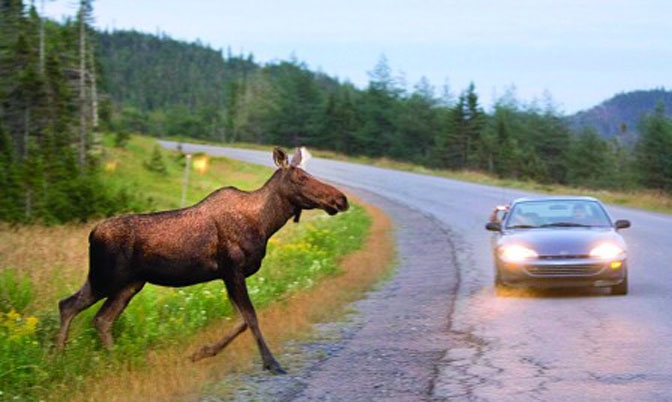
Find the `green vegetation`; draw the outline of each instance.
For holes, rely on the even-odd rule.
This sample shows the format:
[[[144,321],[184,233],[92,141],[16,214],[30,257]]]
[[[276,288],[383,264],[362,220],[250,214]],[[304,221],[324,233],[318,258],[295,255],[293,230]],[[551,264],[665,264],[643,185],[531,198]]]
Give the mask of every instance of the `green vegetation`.
[[[91,13],[91,1],[81,1],[77,18],[59,25],[50,21],[42,22],[34,6],[26,8],[22,1],[1,2],[0,8],[0,126],[0,221],[57,223],[78,220],[83,221],[92,216],[105,216],[129,209],[132,197],[127,193],[114,191],[103,184],[98,165],[98,99],[96,67],[92,56],[91,43],[92,33],[88,25]]]
[[[84,312],[74,323],[66,353],[53,353],[53,339],[58,326],[57,299],[44,300],[43,286],[59,286],[58,298],[66,297],[81,285],[86,267],[81,265],[76,280],[65,282],[55,279],[63,274],[59,266],[41,280],[33,280],[26,270],[0,265],[0,399],[24,398],[29,399],[42,399],[59,390],[68,389],[74,392],[93,377],[120,370],[141,369],[150,350],[178,346],[207,325],[224,318],[231,319],[234,315],[222,283],[217,281],[180,289],[166,288],[149,285],[137,296],[115,325],[116,347],[111,353],[102,349],[91,321],[99,305]],[[337,273],[339,259],[360,247],[370,227],[370,219],[361,206],[354,205],[348,213],[330,217],[322,213],[306,214],[300,225],[289,225],[270,241],[266,258],[260,271],[247,281],[251,296],[257,308],[281,300],[293,292],[310,287],[326,275]],[[124,182],[131,191],[140,191],[150,197],[155,208],[162,209],[174,206],[179,202],[184,160],[173,153],[164,153],[166,172],[159,174],[141,167],[154,148],[154,140],[132,136],[127,149],[110,150],[106,159],[108,168],[103,175],[112,187]],[[243,188],[252,189],[260,186],[270,175],[271,170],[224,159],[214,159],[206,174],[193,174],[188,195],[189,203],[195,202],[224,183],[246,183]],[[82,249],[87,244],[82,236]],[[52,247],[59,247],[55,240]]]
[[[122,147],[131,133],[231,143],[237,142],[291,146],[304,145],[357,157],[386,158],[434,169],[480,171],[500,178],[596,189],[646,189],[670,193],[669,146],[671,131],[668,91],[660,90],[617,96],[608,103],[609,122],[591,123],[609,127],[609,137],[602,137],[583,115],[570,119],[558,111],[550,95],[528,104],[520,102],[512,89],[496,100],[490,112],[481,107],[475,83],[455,94],[446,86],[439,92],[424,78],[411,88],[394,75],[384,55],[369,73],[369,85],[364,89],[312,70],[296,59],[258,64],[252,55],[235,55],[197,43],[184,43],[165,36],[122,31],[96,32],[89,27],[91,0],[81,0],[76,18],[60,23],[42,22],[34,6],[27,7],[21,0],[3,3],[0,24],[0,156],[0,221],[55,223],[87,219],[137,209],[138,203],[133,194],[101,183],[101,131],[114,132],[114,145]],[[160,175],[163,170],[159,150],[145,166]],[[616,115],[613,110],[630,110]]]
[[[648,188],[653,188],[660,189],[668,193],[672,193],[672,119],[665,116],[663,104],[659,104],[653,114],[645,117],[641,123],[642,129],[641,139],[637,142],[635,150],[637,171],[639,174],[639,181]]]
[[[108,187],[136,195],[135,201],[139,204],[133,208],[137,210],[150,211],[179,208],[184,179],[185,159],[184,155],[159,149],[154,139],[146,137],[132,136],[125,148],[111,148],[114,141],[113,136],[104,136],[104,143],[108,153],[103,164],[105,183]],[[213,190],[224,185],[230,185],[245,190],[252,190],[262,186],[273,171],[269,168],[247,164],[234,160],[218,159],[217,164],[212,166],[202,174],[191,170],[189,187],[186,196],[186,205],[191,205],[201,200]],[[154,164],[158,164],[161,168],[149,168]],[[269,160],[273,157],[269,150]],[[193,155],[195,159],[202,155]]]

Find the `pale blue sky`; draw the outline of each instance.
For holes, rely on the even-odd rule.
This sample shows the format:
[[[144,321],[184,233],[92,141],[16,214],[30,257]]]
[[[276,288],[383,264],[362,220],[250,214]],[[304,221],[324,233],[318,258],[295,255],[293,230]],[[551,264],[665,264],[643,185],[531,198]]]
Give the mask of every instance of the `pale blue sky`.
[[[95,25],[100,28],[131,29],[152,33],[161,31],[176,39],[194,41],[198,39],[214,48],[231,49],[235,53],[253,53],[257,61],[288,60],[292,55],[312,68],[363,87],[368,83],[368,74],[384,53],[395,75],[403,75],[409,89],[425,75],[438,90],[447,82],[453,93],[459,93],[473,81],[484,105],[488,107],[511,86],[515,86],[517,98],[527,104],[549,91],[560,110],[568,114],[594,105],[622,91],[672,86],[672,0],[463,0],[350,0],[328,1],[291,0],[273,1],[246,0],[232,1],[224,0],[160,1],[138,0],[95,0],[94,5]],[[63,15],[74,15],[76,2],[72,0],[46,0],[47,14],[58,19]]]

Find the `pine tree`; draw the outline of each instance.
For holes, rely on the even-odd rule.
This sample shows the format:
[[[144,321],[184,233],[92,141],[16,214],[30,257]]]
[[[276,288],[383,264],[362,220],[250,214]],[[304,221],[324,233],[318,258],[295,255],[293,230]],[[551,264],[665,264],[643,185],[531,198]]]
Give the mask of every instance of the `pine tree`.
[[[149,161],[145,161],[143,164],[146,169],[152,172],[157,173],[163,175],[167,175],[167,168],[165,164],[161,150],[158,144],[154,146],[152,154]]]
[[[320,140],[316,138],[318,133],[318,121],[322,118],[320,108],[323,103],[321,94],[318,90],[314,75],[302,64],[294,62],[284,62],[267,67],[273,88],[272,107],[267,110],[266,118],[274,123],[268,133],[267,142],[275,144],[282,144],[290,146],[309,145],[317,145]]]
[[[534,153],[543,159],[543,174],[536,178],[538,181],[566,184],[567,162],[567,154],[570,141],[570,132],[566,122],[562,119],[556,110],[549,95],[543,112],[533,117],[532,122]]]
[[[353,144],[355,132],[359,126],[358,112],[355,105],[353,98],[356,91],[351,85],[346,85],[329,93],[324,107],[323,118],[321,123],[319,136],[320,140],[319,147],[326,149],[332,149],[338,152],[349,154],[353,153]]]
[[[489,145],[488,150],[492,165],[488,165],[488,170],[495,173],[500,177],[511,177],[515,178],[519,176],[519,168],[517,161],[520,153],[515,136],[516,131],[515,106],[502,102],[498,102],[495,106],[493,115],[488,121],[487,132],[486,136],[489,140]]]
[[[107,214],[126,207],[129,198],[119,198],[104,187],[98,174],[95,159],[89,157],[86,143],[84,158],[86,163],[82,165],[81,140],[77,122],[83,114],[86,122],[95,120],[83,107],[76,95],[82,86],[73,85],[73,79],[78,83],[83,76],[87,77],[87,88],[91,87],[90,73],[75,67],[82,63],[76,57],[80,43],[74,38],[71,20],[61,24],[41,19],[34,5],[26,9],[22,1],[12,0],[0,2],[0,125],[0,185],[3,189],[0,196],[0,220],[54,223],[76,219],[83,220],[94,214]],[[90,51],[87,55],[88,63],[93,63]],[[91,100],[91,90],[87,89],[87,100]]]
[[[0,192],[0,220],[7,221],[14,221],[23,219],[23,214],[19,206],[20,206],[23,199],[16,167],[16,161],[15,150],[10,136],[3,128],[1,121],[0,123],[0,188],[3,188]]]
[[[84,170],[87,160],[88,151],[90,146],[89,129],[93,127],[94,116],[97,116],[97,112],[92,110],[93,103],[90,99],[95,99],[92,93],[95,86],[90,84],[95,81],[92,78],[89,63],[91,59],[89,55],[90,51],[88,27],[88,23],[92,20],[92,0],[80,0],[79,9],[77,18],[78,32],[79,62],[77,74],[78,74],[78,81],[77,86],[78,90],[79,124],[79,163],[80,169]]]
[[[609,144],[599,136],[596,130],[592,129],[584,129],[578,135],[571,138],[568,150],[567,165],[567,178],[569,182],[579,186],[596,187],[608,171],[609,156],[611,151]]]
[[[438,100],[434,94],[434,89],[424,76],[415,87],[413,93],[403,101],[399,116],[399,133],[398,140],[390,149],[390,156],[418,163],[426,163],[430,156],[430,151],[433,145],[434,133],[439,129],[439,117],[437,112]]]
[[[485,114],[479,104],[473,81],[463,95],[464,108],[462,114],[463,119],[458,125],[459,129],[458,134],[464,141],[463,147],[464,151],[463,160],[463,164],[468,167],[473,169],[486,168],[490,153],[483,137],[482,137],[485,124]]]
[[[360,99],[360,108],[362,119],[362,125],[355,135],[355,152],[371,156],[383,156],[398,141],[399,130],[397,121],[399,101],[402,91],[397,84],[397,80],[393,78],[386,58],[383,54],[369,76],[369,86]]]
[[[659,103],[652,114],[644,116],[640,124],[640,137],[636,145],[636,161],[641,183],[648,188],[663,190],[668,192],[672,192],[672,119],[665,116],[665,112],[663,104]]]

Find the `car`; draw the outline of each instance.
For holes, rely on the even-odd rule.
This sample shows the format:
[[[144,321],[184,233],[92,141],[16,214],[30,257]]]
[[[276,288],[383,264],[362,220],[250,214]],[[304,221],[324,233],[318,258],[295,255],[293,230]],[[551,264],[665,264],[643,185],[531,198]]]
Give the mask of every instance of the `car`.
[[[519,197],[504,208],[494,208],[506,212],[496,220],[491,216],[485,228],[493,232],[492,247],[495,264],[495,288],[499,294],[508,287],[560,288],[579,287],[610,287],[611,294],[626,295],[628,291],[627,245],[619,231],[632,226],[629,220],[612,220],[603,204],[597,198],[572,196]]]

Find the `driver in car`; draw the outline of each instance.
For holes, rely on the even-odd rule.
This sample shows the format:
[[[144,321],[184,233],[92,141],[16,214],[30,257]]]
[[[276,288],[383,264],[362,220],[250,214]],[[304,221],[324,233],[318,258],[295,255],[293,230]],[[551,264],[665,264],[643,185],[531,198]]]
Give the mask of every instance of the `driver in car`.
[[[590,217],[585,205],[580,203],[575,205],[574,206],[572,212],[573,221],[576,223],[586,225],[590,225],[594,223],[594,219]]]

